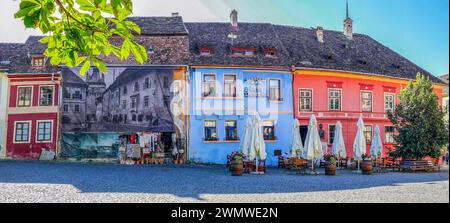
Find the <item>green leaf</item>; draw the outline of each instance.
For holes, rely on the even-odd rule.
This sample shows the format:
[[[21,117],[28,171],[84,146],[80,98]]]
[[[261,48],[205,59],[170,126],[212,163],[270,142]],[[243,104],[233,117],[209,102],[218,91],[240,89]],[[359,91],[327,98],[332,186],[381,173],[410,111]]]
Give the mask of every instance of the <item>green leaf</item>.
[[[90,60],[86,60],[86,61],[83,65],[80,70],[80,75],[83,76],[84,76],[87,71],[89,70],[90,66]]]
[[[103,73],[106,73],[107,72],[107,68],[102,60],[101,60],[97,58],[93,58],[93,62],[96,67]]]

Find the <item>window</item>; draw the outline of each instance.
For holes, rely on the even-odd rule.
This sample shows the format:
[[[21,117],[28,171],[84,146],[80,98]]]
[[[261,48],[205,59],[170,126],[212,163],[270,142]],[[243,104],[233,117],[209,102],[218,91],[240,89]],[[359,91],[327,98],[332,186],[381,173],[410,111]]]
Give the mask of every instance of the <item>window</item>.
[[[15,132],[14,141],[17,142],[29,142],[30,140],[30,122],[16,122],[15,127]]]
[[[300,90],[299,95],[299,110],[301,111],[308,112],[312,111],[312,90]]]
[[[281,100],[281,80],[278,80],[273,79],[269,80],[269,100]]]
[[[127,105],[127,101],[126,100],[122,100],[122,109],[126,109]]]
[[[392,126],[385,126],[385,143],[394,143],[394,127]]]
[[[335,136],[335,125],[329,125],[328,130],[329,128],[329,135],[328,142],[329,144],[333,144]]]
[[[212,53],[212,49],[207,48],[204,48],[200,49],[200,55],[203,56],[210,56]]]
[[[31,106],[32,96],[32,87],[18,87],[18,101],[17,106],[20,107],[29,107]]]
[[[216,125],[216,121],[205,121],[204,124],[205,137],[205,141],[217,141],[218,139]]]
[[[224,96],[227,97],[236,97],[236,76],[234,75],[224,75]]]
[[[63,106],[63,110],[64,112],[68,112],[69,111],[69,107],[68,104],[64,104]]]
[[[364,134],[366,141],[367,144],[371,144],[372,140],[372,126],[370,125],[365,125],[364,130]]]
[[[227,120],[229,121],[225,121],[225,136],[226,134],[225,140],[227,141],[231,141],[238,140],[237,129],[237,121],[235,120]]]
[[[205,97],[212,96],[216,96],[216,82],[215,75],[207,74],[203,76],[203,96]]]
[[[35,67],[41,67],[45,66],[45,57],[41,56],[34,56],[36,57],[32,57],[32,66]]]
[[[143,85],[143,89],[147,89],[150,88],[150,82],[148,76],[147,79],[146,77]]]
[[[341,90],[329,90],[329,110],[333,110],[340,111],[341,109]]]
[[[139,91],[139,84],[140,83],[136,82],[134,84],[134,91],[137,92]]]
[[[131,100],[131,108],[136,108],[137,106],[137,98],[136,97],[132,97]]]
[[[384,96],[384,108],[385,112],[389,112],[387,111],[393,112],[395,108],[395,95],[393,94],[387,94],[387,92]]]
[[[70,93],[69,93],[67,88],[63,88],[63,98],[66,99],[70,99]]]
[[[364,112],[372,112],[372,92],[361,92],[361,110]]]
[[[39,105],[42,106],[52,106],[53,104],[53,86],[42,86],[44,87],[40,87],[40,96]]]
[[[123,86],[123,95],[126,95],[127,93],[127,86]]]
[[[52,122],[48,121],[38,121],[37,136],[37,141],[43,142],[44,141],[52,141]]]
[[[275,128],[274,123],[275,122],[271,121],[266,120],[268,121],[263,121],[263,134],[264,140],[274,140],[276,139],[275,132]]]
[[[247,56],[254,56],[255,54],[256,53],[252,50],[246,50],[245,52],[244,50],[244,55]]]
[[[232,49],[232,55],[235,56],[254,56],[256,54],[256,50],[254,49],[240,49],[234,48],[236,49]]]
[[[80,112],[80,105],[76,104],[74,107],[74,111],[76,112]]]
[[[76,90],[78,91],[75,91],[75,92],[72,97],[74,98],[72,99],[77,99],[81,100],[82,99],[82,95],[81,95],[80,91]]]
[[[265,49],[265,56],[268,57],[276,57],[276,53],[277,53],[276,49]]]
[[[144,107],[149,107],[149,96],[145,96],[144,99]]]

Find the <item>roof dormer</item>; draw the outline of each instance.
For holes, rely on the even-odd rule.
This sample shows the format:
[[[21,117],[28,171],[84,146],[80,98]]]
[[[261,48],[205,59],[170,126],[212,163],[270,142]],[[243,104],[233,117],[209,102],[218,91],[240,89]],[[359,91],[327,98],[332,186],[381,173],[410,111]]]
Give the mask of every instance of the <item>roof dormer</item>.
[[[31,63],[32,67],[44,67],[45,65],[45,63],[46,59],[44,55],[34,55],[32,56],[31,57]]]

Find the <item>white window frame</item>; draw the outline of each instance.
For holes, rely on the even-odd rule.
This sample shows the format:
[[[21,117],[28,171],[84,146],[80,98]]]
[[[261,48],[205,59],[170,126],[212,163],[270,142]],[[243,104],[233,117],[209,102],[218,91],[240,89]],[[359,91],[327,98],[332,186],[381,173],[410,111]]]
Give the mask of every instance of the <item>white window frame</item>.
[[[26,144],[31,142],[31,137],[32,121],[30,120],[25,120],[23,121],[14,121],[14,126],[13,139],[13,143],[16,144]],[[17,123],[27,123],[29,124],[28,133],[28,141],[16,141],[16,131]]]
[[[270,101],[281,101],[283,97],[282,96],[282,79],[280,78],[271,78],[268,80],[267,87],[268,89],[268,93],[267,94]],[[277,99],[270,99],[270,82],[273,80],[279,81],[279,98]]]
[[[16,107],[26,108],[28,107],[32,107],[33,105],[34,90],[34,86],[32,85],[28,85],[24,86],[18,86],[17,89],[16,98],[17,96],[16,101]],[[21,88],[30,88],[31,86],[31,88],[30,105],[28,106],[19,106],[20,95],[19,90]]]
[[[374,110],[374,96],[373,91],[367,90],[360,90],[360,98],[359,96],[360,100],[359,99],[360,103],[360,111],[363,112],[373,112]],[[371,110],[369,111],[363,111],[363,105],[362,101],[363,99],[362,94],[365,93],[371,93]]]
[[[237,86],[237,74],[228,73],[224,73],[226,74],[223,74],[223,94],[221,94],[225,97],[229,97],[236,98],[238,93]],[[235,78],[234,85],[235,91],[235,95],[233,96],[226,96],[225,93],[225,88],[226,90],[225,83],[225,77],[228,76],[234,76]]]
[[[38,143],[48,143],[53,142],[53,134],[54,124],[54,120],[40,120],[36,121],[36,136],[35,141]],[[41,141],[38,140],[39,130],[39,123],[46,123],[49,122],[51,123],[50,140],[48,142],[47,140]]]
[[[302,112],[313,112],[314,110],[313,104],[314,102],[314,92],[312,88],[299,88],[298,91],[298,109],[299,113]],[[310,91],[311,93],[311,109],[310,111],[302,110],[301,109],[300,102],[301,104],[300,95],[301,91]]]
[[[217,75],[214,73],[204,73],[202,74],[201,85],[201,94],[203,98],[214,97],[218,97],[216,96],[220,94],[219,93],[217,87]],[[215,93],[216,94],[212,95],[205,96],[205,84],[205,76],[214,76],[214,81]]]
[[[38,106],[41,107],[46,107],[55,106],[55,86],[53,85],[41,85],[39,86],[38,101]],[[43,88],[44,87],[51,87],[52,89],[52,105],[40,105],[41,93],[41,88]]]
[[[374,139],[373,136],[374,131],[374,127],[373,124],[364,124],[364,126],[363,133],[365,137],[365,135],[365,126],[371,126],[371,138],[370,143],[367,142],[367,138],[366,137],[365,138],[366,144],[372,144]]]
[[[217,120],[209,119],[208,120],[204,120],[203,123],[203,141],[206,142],[215,142],[219,141],[219,137],[218,128],[218,122]],[[206,138],[206,134],[205,127],[206,129],[205,123],[208,122],[215,122],[215,128],[217,140],[215,141],[207,141]]]
[[[331,111],[342,111],[343,103],[343,90],[340,88],[328,88],[328,110]],[[340,104],[339,109],[331,109],[330,102],[331,99],[330,94],[331,91],[339,91],[340,93],[339,102],[340,100],[339,106]]]
[[[395,143],[394,134],[395,136],[395,130],[394,126],[390,125],[385,125],[383,130],[384,132],[384,142],[387,144],[391,144]],[[385,139],[387,139],[386,136],[387,136],[386,131],[386,127],[392,127],[394,131],[393,133],[392,131],[393,136],[392,137],[392,142],[389,142]]]
[[[273,126],[274,135],[275,139],[273,140],[268,140],[264,139],[265,141],[274,141],[278,140],[276,129],[276,123],[274,119],[269,119],[265,120],[262,120],[262,127],[261,131],[263,131],[263,138],[264,138],[264,126],[265,128],[264,122],[268,121],[272,122]]]
[[[391,93],[385,92],[384,95],[384,99],[383,103],[384,101],[383,107],[384,105],[384,112],[388,112],[388,109],[386,107],[386,96],[392,96],[393,98],[393,107],[391,111],[392,113],[395,110],[396,104],[395,105],[396,101],[396,95],[395,93]]]

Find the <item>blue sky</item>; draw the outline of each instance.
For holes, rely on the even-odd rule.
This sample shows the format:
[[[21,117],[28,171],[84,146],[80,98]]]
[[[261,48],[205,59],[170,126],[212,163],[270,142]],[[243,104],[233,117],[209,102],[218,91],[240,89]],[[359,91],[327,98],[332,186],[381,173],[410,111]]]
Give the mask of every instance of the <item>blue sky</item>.
[[[354,21],[354,32],[367,34],[435,75],[440,75],[449,72],[449,0],[349,0],[350,15]],[[228,21],[231,9],[237,9],[239,13],[239,20],[247,22],[270,22],[276,24],[283,24],[310,27],[322,26],[326,29],[342,30],[342,22],[345,16],[345,0],[133,0],[135,5],[134,16],[169,16],[171,12],[178,12],[187,21]],[[23,42],[29,34],[39,34],[32,30],[24,30],[23,25],[12,17],[18,6],[18,1],[6,0],[0,0],[0,22],[0,42]]]

